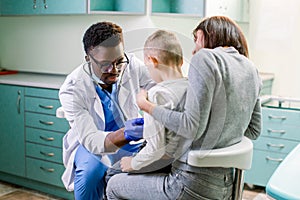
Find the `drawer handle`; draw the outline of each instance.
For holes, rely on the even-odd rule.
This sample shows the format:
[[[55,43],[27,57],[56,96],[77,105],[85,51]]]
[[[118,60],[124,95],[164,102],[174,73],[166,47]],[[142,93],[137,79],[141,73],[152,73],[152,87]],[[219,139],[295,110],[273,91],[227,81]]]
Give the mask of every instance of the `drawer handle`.
[[[282,162],[284,160],[281,158],[272,158],[268,156],[267,155],[266,159],[272,161],[278,162]]]
[[[278,130],[268,129],[267,131],[270,133],[275,133],[284,134],[287,132],[284,130]]]
[[[52,137],[48,137],[40,136],[40,139],[47,141],[54,141],[54,138]]]
[[[39,104],[39,107],[46,109],[53,109],[55,107],[50,105],[46,106]]]
[[[40,151],[40,154],[50,157],[52,157],[56,155],[53,153],[47,153]]]
[[[21,92],[22,91],[18,90],[18,94],[17,103],[17,111],[19,115],[21,111],[20,109],[21,107],[20,101],[21,103]]]
[[[268,115],[269,119],[278,119],[285,120],[288,118],[285,116],[280,116]]]
[[[39,168],[47,172],[54,172],[56,170],[52,168],[47,168],[41,167]]]
[[[53,122],[47,122],[40,120],[38,121],[42,124],[49,125],[53,125],[55,123]]]
[[[267,146],[270,147],[283,148],[286,146],[283,144],[274,144],[268,143]]]

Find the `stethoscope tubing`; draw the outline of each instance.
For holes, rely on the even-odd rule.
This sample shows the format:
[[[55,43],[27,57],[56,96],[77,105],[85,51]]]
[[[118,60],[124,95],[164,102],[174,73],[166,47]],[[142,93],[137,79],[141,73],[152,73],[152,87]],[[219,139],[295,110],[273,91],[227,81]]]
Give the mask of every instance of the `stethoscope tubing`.
[[[88,61],[83,64],[83,69],[91,79],[95,85],[101,88],[100,83],[97,82],[92,76],[91,63],[92,62]],[[105,93],[113,103],[116,107],[119,113],[122,114],[121,119],[123,123],[124,125],[126,120],[126,115],[125,117],[124,113],[117,102],[115,101],[107,91],[103,90],[101,90],[105,92]],[[123,73],[125,69],[123,69],[120,75],[120,79],[118,80],[117,87],[117,94],[119,93],[120,86],[121,80],[122,82]],[[88,65],[89,71],[89,72],[86,70],[85,65]],[[116,94],[116,98],[119,98],[117,97],[118,95],[117,96]]]

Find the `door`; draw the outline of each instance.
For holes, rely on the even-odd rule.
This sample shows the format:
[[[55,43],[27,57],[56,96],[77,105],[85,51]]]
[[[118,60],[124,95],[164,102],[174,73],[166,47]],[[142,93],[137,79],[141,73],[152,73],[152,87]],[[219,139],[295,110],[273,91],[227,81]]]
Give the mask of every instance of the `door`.
[[[25,148],[24,125],[24,91],[23,87],[18,86],[6,85],[0,85],[0,148],[0,171],[3,172],[20,176],[25,176]]]
[[[41,13],[42,14],[85,14],[87,6],[86,5],[86,0],[38,0],[40,5]]]
[[[0,0],[0,11],[1,15],[26,15],[49,14],[86,14],[87,2],[86,0]]]
[[[1,15],[30,15],[37,14],[39,11],[37,3],[39,2],[36,2],[41,0],[0,0],[0,11]]]

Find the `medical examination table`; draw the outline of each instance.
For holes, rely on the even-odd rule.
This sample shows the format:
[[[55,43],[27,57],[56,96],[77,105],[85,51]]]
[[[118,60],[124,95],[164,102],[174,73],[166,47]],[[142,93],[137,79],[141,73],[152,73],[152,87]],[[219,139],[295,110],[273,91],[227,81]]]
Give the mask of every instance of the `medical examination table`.
[[[300,199],[300,189],[299,185],[300,181],[300,144],[299,144],[291,151],[278,167],[270,178],[266,187],[266,192],[268,196],[274,199],[279,200],[293,200]]]

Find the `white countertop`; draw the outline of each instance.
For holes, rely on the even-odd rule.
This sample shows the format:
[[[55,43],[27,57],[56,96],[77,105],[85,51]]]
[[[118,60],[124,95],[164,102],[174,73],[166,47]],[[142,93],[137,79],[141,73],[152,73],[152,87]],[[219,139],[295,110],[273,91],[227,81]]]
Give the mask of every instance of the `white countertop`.
[[[0,84],[8,84],[25,86],[38,87],[46,88],[59,89],[63,83],[66,77],[66,75],[47,74],[41,73],[20,72],[16,74],[2,75],[0,75]],[[266,80],[273,80],[274,78],[274,74],[270,73],[265,73],[261,72],[259,73],[263,81]]]
[[[260,78],[261,76],[262,81],[273,80],[275,75],[272,73],[263,72],[259,72]]]
[[[41,73],[40,73],[19,72],[17,74],[1,75],[0,76],[0,84],[7,84],[24,86],[39,87],[44,88],[59,89],[63,83],[66,77],[66,75],[45,74]]]

